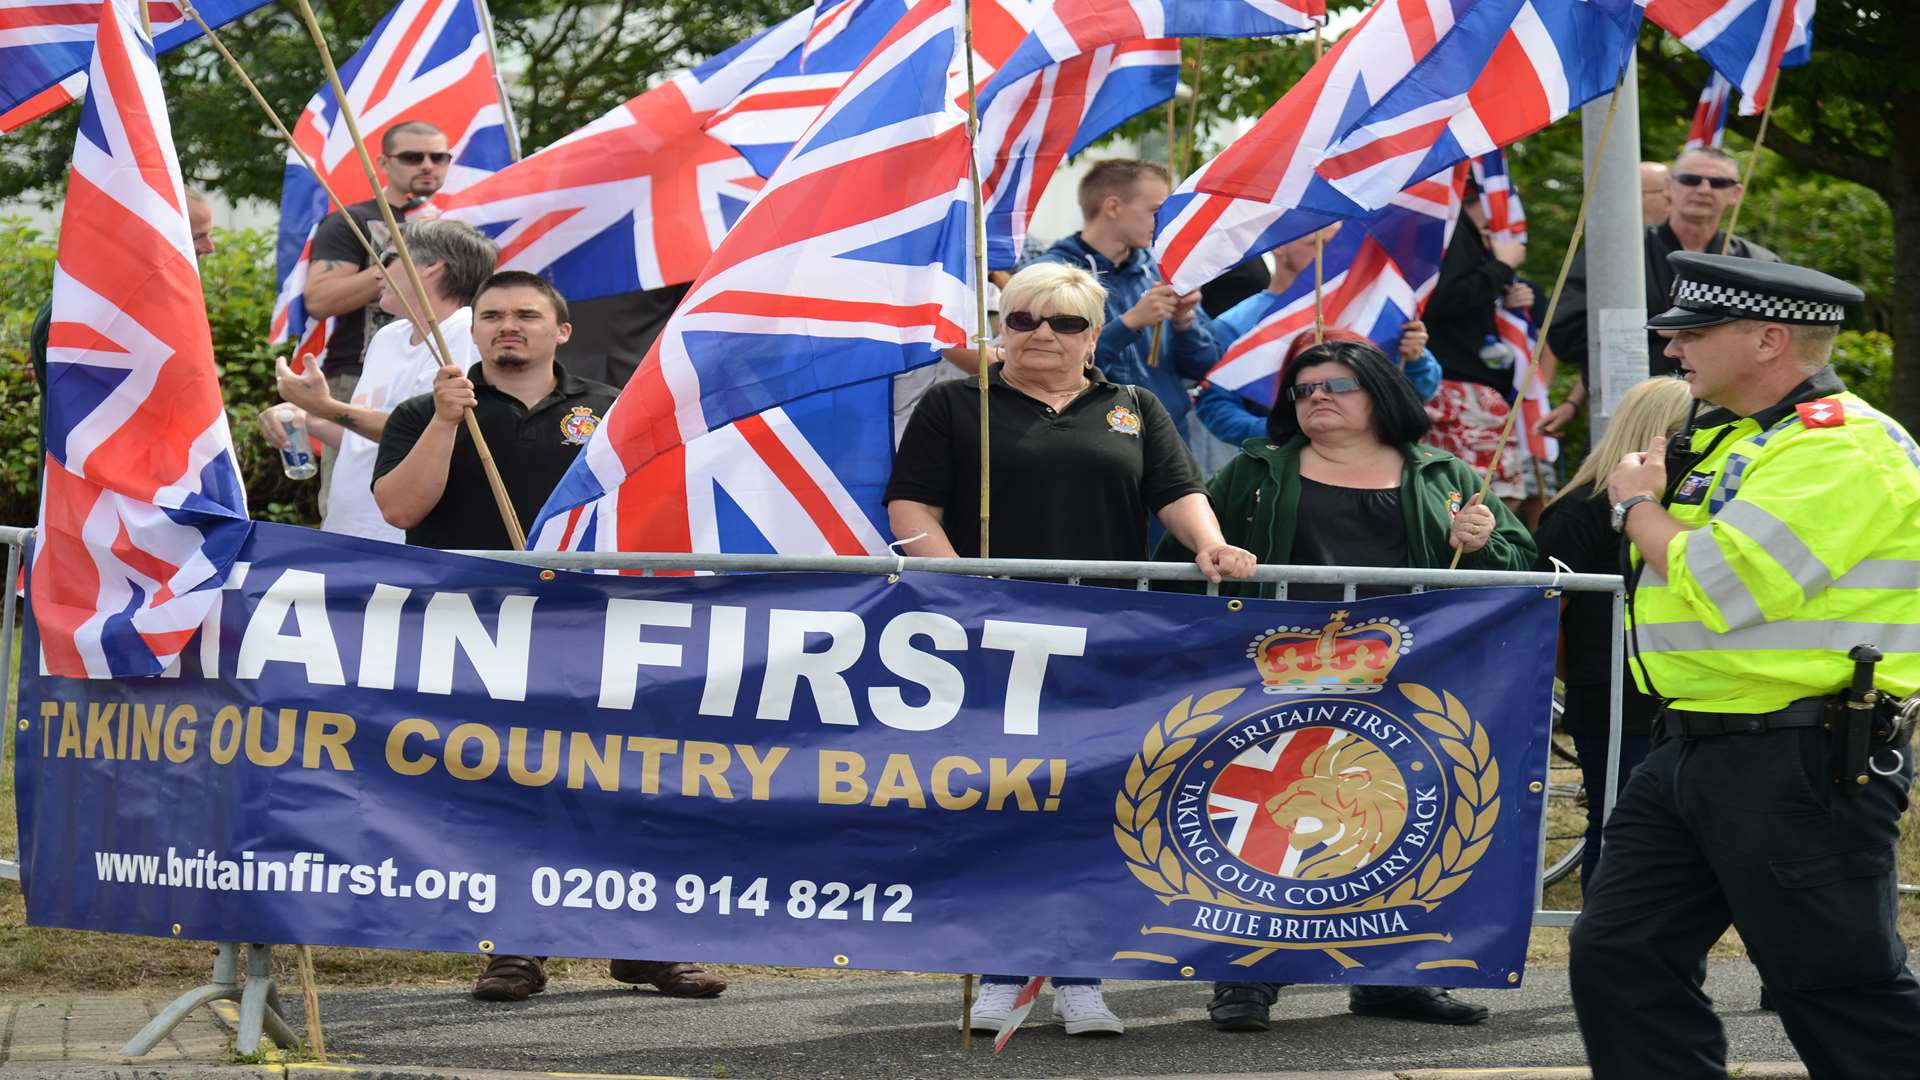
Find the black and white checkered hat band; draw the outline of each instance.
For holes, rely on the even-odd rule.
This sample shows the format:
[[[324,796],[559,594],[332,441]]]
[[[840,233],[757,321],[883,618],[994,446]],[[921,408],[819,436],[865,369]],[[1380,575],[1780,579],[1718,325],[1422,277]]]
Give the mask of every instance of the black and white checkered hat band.
[[[1844,320],[1844,306],[1836,303],[1775,296],[1693,280],[1681,280],[1676,287],[1674,301],[1679,306],[1695,310],[1716,309],[1758,319],[1811,324],[1838,324]]]

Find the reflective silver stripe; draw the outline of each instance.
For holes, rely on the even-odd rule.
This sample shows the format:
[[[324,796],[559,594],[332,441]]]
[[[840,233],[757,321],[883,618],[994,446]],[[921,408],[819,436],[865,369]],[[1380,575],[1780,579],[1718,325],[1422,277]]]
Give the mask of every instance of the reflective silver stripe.
[[[1833,583],[1832,588],[1891,589],[1920,590],[1920,561],[1906,560],[1868,560],[1857,564]]]
[[[1731,566],[1715,540],[1712,529],[1702,528],[1691,531],[1684,544],[1688,570],[1707,597],[1715,605],[1731,630],[1752,626],[1764,621],[1764,616],[1755,597]]]
[[[1843,652],[1858,644],[1873,644],[1891,652],[1920,652],[1920,625],[1840,621],[1784,621],[1759,625],[1719,634],[1696,622],[1641,624],[1634,628],[1639,651],[1646,653],[1701,651],[1806,651],[1810,649],[1826,649]]]
[[[1808,598],[1831,583],[1832,577],[1828,567],[1809,549],[1788,524],[1767,511],[1747,501],[1736,500],[1727,504],[1711,521],[1732,526],[1764,548],[1793,578]]]

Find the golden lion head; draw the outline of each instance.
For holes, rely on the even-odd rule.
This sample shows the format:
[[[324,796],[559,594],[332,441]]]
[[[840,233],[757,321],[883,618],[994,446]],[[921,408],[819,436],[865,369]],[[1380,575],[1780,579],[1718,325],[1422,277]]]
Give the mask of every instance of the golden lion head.
[[[1290,830],[1290,846],[1299,852],[1322,846],[1323,850],[1302,858],[1290,876],[1302,879],[1330,879],[1350,874],[1377,859],[1400,836],[1407,814],[1406,784],[1397,766],[1384,751],[1363,738],[1348,735],[1312,752],[1303,764],[1303,775],[1264,804],[1276,824]]]

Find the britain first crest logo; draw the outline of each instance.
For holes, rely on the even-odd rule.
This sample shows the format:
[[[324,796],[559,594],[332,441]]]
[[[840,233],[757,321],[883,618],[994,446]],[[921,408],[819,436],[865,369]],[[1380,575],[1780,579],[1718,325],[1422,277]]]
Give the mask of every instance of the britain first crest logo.
[[[561,420],[560,425],[564,445],[583,445],[588,442],[600,422],[588,406],[575,406]]]
[[[1139,415],[1123,405],[1116,405],[1105,415],[1110,430],[1120,434],[1139,437],[1141,429],[1141,421]]]
[[[1499,770],[1488,735],[1453,694],[1406,682],[1396,686],[1403,701],[1386,702],[1387,675],[1412,645],[1412,629],[1391,619],[1349,628],[1342,610],[1317,632],[1288,627],[1267,632],[1250,650],[1266,692],[1289,696],[1241,713],[1243,688],[1187,696],[1150,729],[1123,779],[1116,803],[1115,839],[1134,877],[1174,913],[1165,924],[1139,928],[1162,951],[1122,951],[1115,958],[1177,963],[1182,940],[1245,948],[1232,962],[1256,978],[1259,962],[1281,951],[1321,951],[1346,969],[1365,967],[1367,953],[1454,940],[1431,915],[1466,882],[1493,840],[1501,814]],[[1422,965],[1477,967],[1471,960],[1442,957]]]

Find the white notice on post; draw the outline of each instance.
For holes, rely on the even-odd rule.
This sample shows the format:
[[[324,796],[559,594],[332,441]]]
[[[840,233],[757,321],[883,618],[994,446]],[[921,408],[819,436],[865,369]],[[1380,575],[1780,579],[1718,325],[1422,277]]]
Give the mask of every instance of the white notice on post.
[[[1645,324],[1647,316],[1644,308],[1602,309],[1598,311],[1599,352],[1600,362],[1595,368],[1599,375],[1599,414],[1610,417],[1622,396],[1628,389],[1649,377],[1648,339]]]

